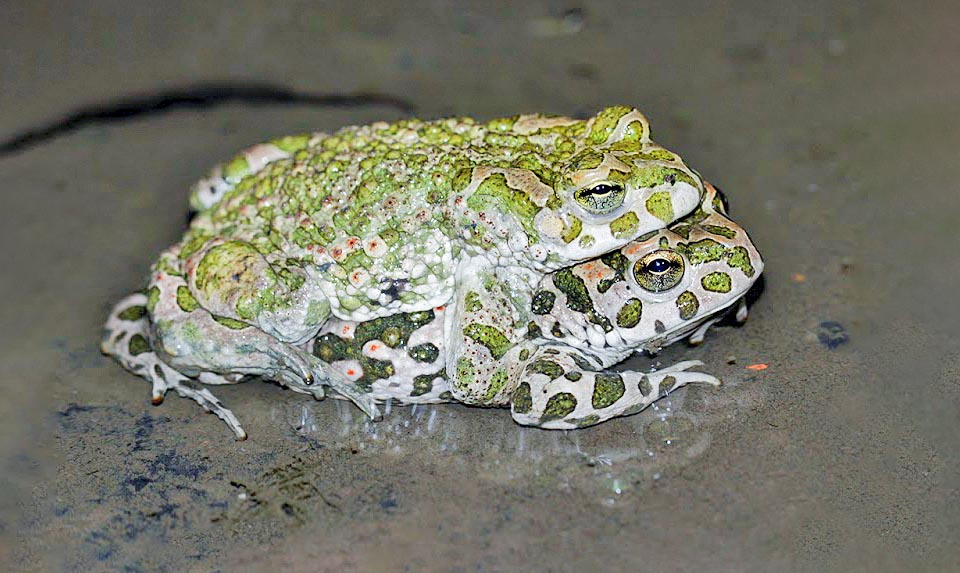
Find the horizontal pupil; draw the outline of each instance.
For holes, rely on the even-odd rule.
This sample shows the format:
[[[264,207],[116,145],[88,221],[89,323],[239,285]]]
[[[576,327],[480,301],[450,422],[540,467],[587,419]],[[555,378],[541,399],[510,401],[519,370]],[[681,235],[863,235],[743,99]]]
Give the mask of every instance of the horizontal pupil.
[[[652,272],[658,273],[667,271],[671,265],[669,262],[663,259],[657,259],[648,264],[648,269]]]
[[[619,187],[607,185],[599,185],[592,188],[590,188],[588,192],[593,195],[605,195],[610,193],[619,189]]]

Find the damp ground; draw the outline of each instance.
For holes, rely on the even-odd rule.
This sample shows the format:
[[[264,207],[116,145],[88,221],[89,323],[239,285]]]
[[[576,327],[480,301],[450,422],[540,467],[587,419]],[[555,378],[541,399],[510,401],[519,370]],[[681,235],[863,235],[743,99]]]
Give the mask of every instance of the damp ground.
[[[35,134],[0,157],[2,179],[0,315],[0,562],[28,571],[592,571],[662,570],[939,571],[959,568],[960,351],[955,285],[960,284],[960,161],[960,81],[955,7],[944,1],[905,11],[900,3],[568,3],[375,3],[297,4],[223,2],[73,6],[41,1],[10,8],[0,25],[0,140]],[[744,328],[715,328],[699,349],[676,345],[655,358],[627,363],[637,369],[695,357],[726,382],[723,388],[687,387],[638,415],[576,432],[551,432],[515,426],[507,412],[457,406],[393,407],[380,424],[369,423],[342,401],[316,402],[261,381],[216,389],[252,437],[237,443],[223,423],[176,396],[153,408],[147,384],[98,354],[100,328],[113,301],[142,285],[149,264],[185,227],[187,187],[212,165],[247,145],[280,135],[400,117],[463,114],[484,118],[534,111],[582,115],[619,102],[639,106],[649,115],[656,140],[677,151],[729,195],[733,217],[749,231],[766,260],[765,286]],[[117,99],[208,87],[216,82],[338,96],[329,100],[213,101],[109,121],[102,117],[58,131],[48,129],[75,109],[97,110]]]

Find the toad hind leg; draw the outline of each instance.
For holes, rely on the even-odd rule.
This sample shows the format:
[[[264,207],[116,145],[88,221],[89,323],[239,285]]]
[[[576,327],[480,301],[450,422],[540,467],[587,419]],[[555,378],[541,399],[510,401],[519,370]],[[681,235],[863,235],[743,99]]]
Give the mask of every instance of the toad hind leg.
[[[150,342],[149,321],[146,310],[147,296],[137,292],[121,300],[114,308],[106,324],[106,332],[101,345],[101,351],[117,360],[125,369],[146,379],[152,383],[152,402],[156,405],[162,403],[166,391],[173,390],[182,397],[193,400],[206,410],[215,414],[229,426],[239,440],[246,439],[247,435],[234,414],[227,408],[207,389],[194,387],[190,379],[163,362],[154,351]],[[223,379],[224,384],[232,381]]]
[[[668,392],[690,383],[704,383],[716,386],[721,382],[709,374],[687,371],[693,367],[702,365],[701,361],[685,361],[652,373],[599,371],[599,364],[572,349],[547,347],[540,350],[527,365],[521,381],[511,398],[511,407],[514,420],[523,425],[536,426],[547,429],[571,429],[590,426],[615,417],[631,415],[642,410]]]
[[[219,415],[239,437],[246,436],[236,419],[208,390],[195,387],[193,382],[220,384],[235,382],[245,375],[259,375],[298,392],[323,400],[326,386],[354,402],[371,418],[378,419],[379,413],[373,399],[331,370],[326,364],[303,349],[280,341],[252,325],[236,320],[210,314],[191,296],[183,277],[158,272],[147,295],[139,294],[129,296],[116,306],[106,326],[107,333],[102,346],[104,353],[113,356],[128,370],[153,382],[153,402],[159,404],[168,388],[194,400]]]
[[[364,393],[355,385],[330,369],[327,364],[300,347],[281,341],[253,325],[234,319],[211,314],[193,298],[184,279],[176,275],[159,273],[151,288],[155,292],[148,301],[147,309],[152,319],[154,347],[164,362],[181,372],[188,374],[211,372],[223,375],[257,375],[277,382],[298,392],[313,395],[317,400],[325,397],[324,385],[352,401],[371,418],[379,419],[379,412],[372,397]]]
[[[183,373],[212,372],[225,375],[238,375],[251,374],[264,377],[303,394],[309,394],[319,400],[325,397],[324,385],[354,402],[369,418],[378,419],[380,414],[373,399],[330,368],[327,364],[300,347],[284,342],[248,323],[212,314],[205,309],[193,298],[184,278],[160,272],[153,282],[153,288],[157,289],[153,306],[147,308],[152,318],[157,352],[167,363]]]

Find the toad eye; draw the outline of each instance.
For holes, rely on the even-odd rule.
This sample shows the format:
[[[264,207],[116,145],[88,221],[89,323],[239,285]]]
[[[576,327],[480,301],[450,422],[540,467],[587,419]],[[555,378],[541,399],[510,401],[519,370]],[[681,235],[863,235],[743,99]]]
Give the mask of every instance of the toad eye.
[[[648,254],[639,260],[634,266],[633,270],[634,278],[639,286],[648,291],[656,293],[667,291],[679,284],[684,274],[684,259],[677,253],[670,250],[661,249]]]
[[[613,183],[600,183],[589,187],[577,190],[574,194],[576,201],[587,211],[594,214],[606,214],[618,208],[623,204],[625,193],[623,186]]]

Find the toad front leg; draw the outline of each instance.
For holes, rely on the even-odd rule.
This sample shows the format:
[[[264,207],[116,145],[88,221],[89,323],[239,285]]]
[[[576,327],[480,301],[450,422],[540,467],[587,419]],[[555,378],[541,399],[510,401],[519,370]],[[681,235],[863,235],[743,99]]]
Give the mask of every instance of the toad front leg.
[[[626,416],[639,412],[668,392],[690,383],[703,383],[718,386],[720,381],[709,374],[688,371],[691,367],[703,365],[698,361],[684,361],[653,373],[627,372],[603,372],[598,362],[568,347],[544,347],[539,350],[525,368],[519,383],[511,398],[511,407],[514,420],[523,425],[537,426],[547,429],[571,429],[590,426],[618,416]]]
[[[124,298],[115,306],[105,326],[105,331],[101,346],[101,351],[117,360],[125,369],[146,379],[152,383],[152,403],[160,405],[167,390],[174,390],[182,397],[192,399],[206,410],[215,414],[225,422],[241,441],[247,437],[236,416],[217,399],[209,390],[197,387],[192,379],[164,363],[153,350],[150,340],[151,330],[147,310],[148,296],[142,293],[135,293]],[[208,372],[203,377],[204,383],[233,383],[233,381]]]
[[[451,383],[451,392],[456,400],[467,404],[483,406],[504,406],[509,403],[510,397],[523,370],[523,366],[536,346],[523,339],[524,326],[523,302],[516,299],[524,295],[511,291],[506,281],[499,279],[493,271],[483,270],[462,275],[454,310],[447,317],[451,338],[450,351],[447,356],[447,373]]]

